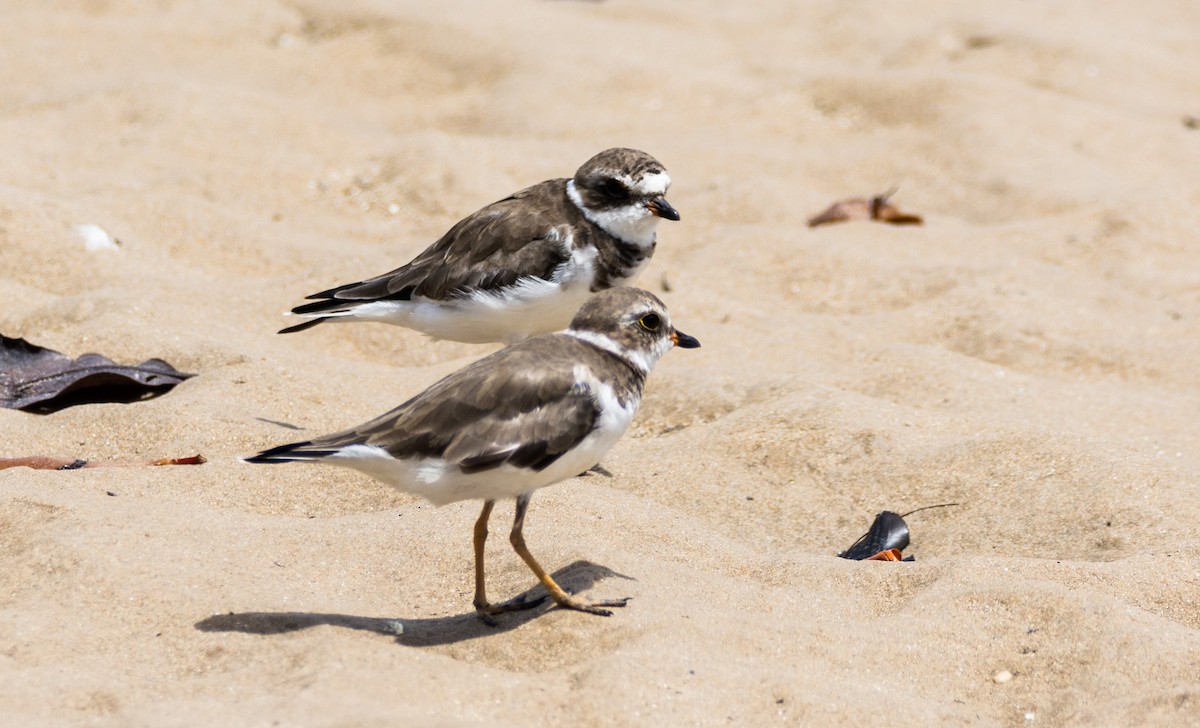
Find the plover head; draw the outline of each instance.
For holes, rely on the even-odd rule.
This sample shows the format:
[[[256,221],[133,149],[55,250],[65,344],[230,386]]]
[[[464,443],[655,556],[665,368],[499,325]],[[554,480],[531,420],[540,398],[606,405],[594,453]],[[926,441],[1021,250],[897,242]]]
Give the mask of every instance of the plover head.
[[[641,151],[623,148],[612,148],[599,153],[582,165],[568,185],[568,192],[585,217],[618,239],[644,248],[654,245],[655,231],[659,219],[678,221],[681,215],[667,202],[665,196],[671,181],[664,167],[652,157]]]
[[[591,298],[580,308],[567,331],[568,335],[576,336],[617,356],[644,374],[648,374],[662,355],[675,346],[683,348],[698,348],[700,344],[698,340],[674,328],[665,305],[654,295],[644,290],[630,287],[620,287],[602,291]]]

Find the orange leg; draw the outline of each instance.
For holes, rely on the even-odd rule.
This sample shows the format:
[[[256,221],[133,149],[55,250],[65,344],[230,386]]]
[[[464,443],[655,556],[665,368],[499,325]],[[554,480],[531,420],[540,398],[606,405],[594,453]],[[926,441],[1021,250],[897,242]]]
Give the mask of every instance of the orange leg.
[[[520,597],[501,604],[493,605],[487,601],[484,571],[484,548],[488,533],[488,523],[495,501],[486,500],[474,527],[475,585],[474,607],[481,618],[487,623],[494,626],[494,622],[490,619],[490,615],[536,607],[543,602],[545,598],[526,600]]]
[[[525,494],[517,498],[513,527],[510,536],[510,541],[515,551],[531,569],[559,607],[586,612],[603,616],[611,616],[612,612],[602,607],[624,607],[629,598],[590,603],[574,599],[562,589],[540,565],[529,551],[523,537],[523,523],[530,500],[530,494]]]

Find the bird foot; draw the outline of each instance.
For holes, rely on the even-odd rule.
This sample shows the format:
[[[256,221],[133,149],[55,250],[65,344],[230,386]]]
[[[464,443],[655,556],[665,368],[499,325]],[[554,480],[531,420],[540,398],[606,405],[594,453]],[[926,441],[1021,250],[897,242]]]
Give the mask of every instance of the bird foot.
[[[496,615],[509,612],[526,610],[538,607],[547,600],[548,595],[544,595],[531,599],[523,595],[498,604],[475,604],[476,613],[480,620],[490,627],[494,627],[498,624],[492,617]]]
[[[626,606],[630,599],[629,597],[595,602],[586,602],[569,597],[555,599],[557,606],[561,608],[584,612],[601,616],[611,616],[612,612],[608,608],[618,608]]]

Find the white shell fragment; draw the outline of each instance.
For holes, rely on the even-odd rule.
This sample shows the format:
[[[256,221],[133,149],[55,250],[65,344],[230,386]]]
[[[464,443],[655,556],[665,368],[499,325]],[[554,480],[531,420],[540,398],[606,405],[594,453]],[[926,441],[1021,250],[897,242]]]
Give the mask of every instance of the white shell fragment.
[[[75,225],[74,232],[82,239],[86,252],[93,252],[101,250],[119,250],[119,242],[100,226],[92,224]]]

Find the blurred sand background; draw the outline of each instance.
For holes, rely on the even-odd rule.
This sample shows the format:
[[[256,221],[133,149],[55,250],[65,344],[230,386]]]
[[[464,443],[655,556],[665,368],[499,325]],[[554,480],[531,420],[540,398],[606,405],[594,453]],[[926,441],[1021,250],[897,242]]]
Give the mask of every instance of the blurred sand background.
[[[119,726],[679,725],[1186,726],[1200,721],[1200,132],[1184,122],[1200,112],[1200,6],[1193,2],[628,2],[8,2],[0,27],[0,329],[75,356],[95,350],[126,364],[157,356],[198,376],[151,402],[76,407],[46,416],[0,409],[0,458],[36,454],[91,459],[207,456],[203,467],[0,471],[0,724]],[[247,467],[236,456],[365,421],[494,347],[440,343],[385,325],[327,326],[288,337],[273,335],[304,294],[389,270],[422,250],[462,215],[529,184],[566,175],[606,146],[642,147],[668,166],[681,222],[660,225],[658,254],[642,280],[704,348],[670,353],[652,375],[637,423],[603,463],[615,476],[574,479],[536,495],[525,530],[532,550],[570,588],[634,601],[609,619],[547,609],[508,617],[491,630],[470,616],[473,502],[438,509],[333,467]],[[958,502],[910,516],[915,564],[849,562],[833,556],[865,531],[876,512]],[[837,199],[895,187],[900,208],[926,216],[920,229],[861,222],[809,230],[804,220]],[[511,504],[498,505],[488,552],[491,595],[514,596],[536,583],[505,542]],[[92,223],[120,239],[120,249],[87,253],[72,226]]]

